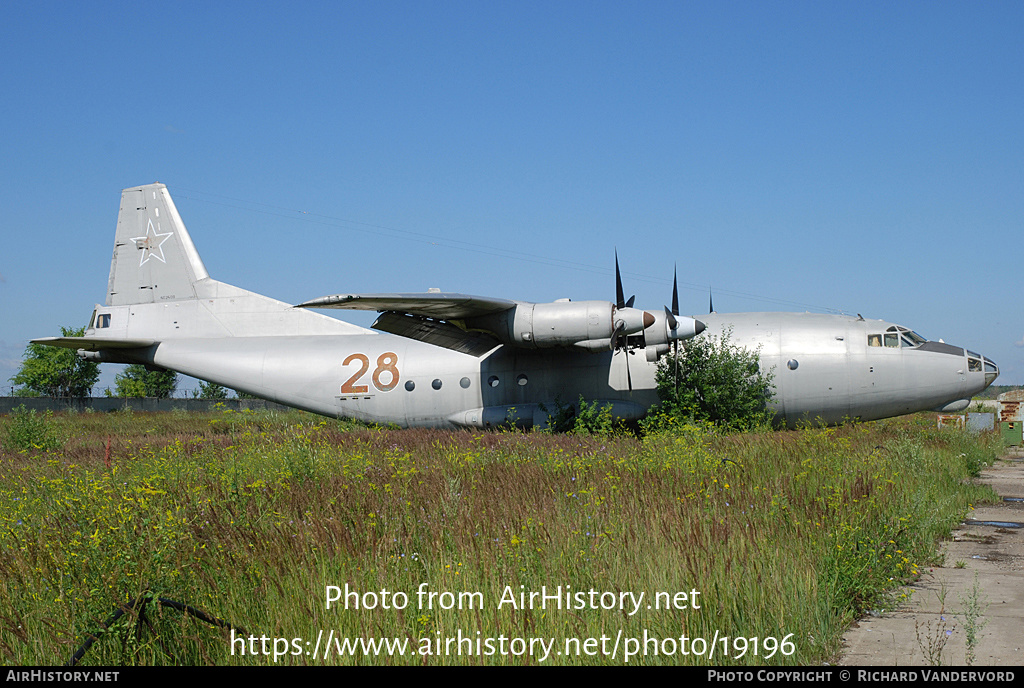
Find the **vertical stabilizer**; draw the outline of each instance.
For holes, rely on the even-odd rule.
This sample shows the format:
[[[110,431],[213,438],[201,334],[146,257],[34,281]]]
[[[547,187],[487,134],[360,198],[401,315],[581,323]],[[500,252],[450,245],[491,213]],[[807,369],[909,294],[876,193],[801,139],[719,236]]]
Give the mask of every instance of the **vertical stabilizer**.
[[[194,282],[208,278],[208,274],[167,190],[165,185],[157,183],[123,190],[122,195],[110,272],[106,302],[109,306],[171,302],[198,298]]]

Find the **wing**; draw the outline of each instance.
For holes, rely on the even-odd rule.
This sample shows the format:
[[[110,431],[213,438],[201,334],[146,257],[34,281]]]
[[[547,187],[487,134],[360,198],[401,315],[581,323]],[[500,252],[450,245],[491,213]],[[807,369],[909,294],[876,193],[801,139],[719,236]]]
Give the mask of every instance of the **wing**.
[[[431,292],[416,294],[337,294],[311,300],[297,305],[302,308],[332,308],[404,313],[444,320],[462,319],[498,313],[514,308],[518,302],[507,299],[477,296],[455,293]]]
[[[384,313],[372,327],[378,329],[458,350],[481,351],[499,343],[526,349],[569,347],[593,352],[606,351],[620,343],[625,346],[624,336],[639,333],[655,324],[657,318],[652,314],[624,304],[620,306],[608,301],[593,300],[572,302],[567,298],[545,304],[437,291],[417,294],[338,294],[307,301],[297,306],[304,308],[338,308],[380,311]],[[470,342],[465,338],[472,332],[486,333],[490,338]]]
[[[401,293],[389,294],[342,294],[326,296],[299,304],[300,308],[333,308],[377,311],[383,313],[371,327],[378,330],[480,357],[502,343],[488,332],[467,330],[465,320],[514,311],[517,302],[506,299],[476,296],[454,293],[429,292],[416,294]],[[451,322],[458,321],[459,326]]]

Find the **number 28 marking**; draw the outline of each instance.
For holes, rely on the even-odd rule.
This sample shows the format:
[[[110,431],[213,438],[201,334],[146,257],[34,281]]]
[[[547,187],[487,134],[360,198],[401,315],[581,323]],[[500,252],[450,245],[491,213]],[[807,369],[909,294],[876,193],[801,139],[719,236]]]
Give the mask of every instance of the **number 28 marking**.
[[[399,382],[398,357],[395,352],[386,352],[377,357],[376,366],[371,377],[372,384],[379,392],[387,392],[393,389]],[[365,374],[369,368],[369,358],[361,353],[354,353],[345,358],[342,365],[346,367],[351,363],[357,362],[359,367],[356,371],[341,387],[341,394],[364,394],[368,392],[368,385],[362,384],[356,384]],[[387,381],[382,380],[382,376]]]

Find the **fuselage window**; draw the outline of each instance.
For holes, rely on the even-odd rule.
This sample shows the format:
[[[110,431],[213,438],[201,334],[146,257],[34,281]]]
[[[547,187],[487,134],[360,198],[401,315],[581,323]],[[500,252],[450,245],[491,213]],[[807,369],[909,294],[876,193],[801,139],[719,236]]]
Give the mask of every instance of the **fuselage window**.
[[[414,381],[410,380],[408,380],[405,384],[405,389],[410,392],[414,390],[415,389],[415,385]]]
[[[442,381],[439,379],[434,379],[432,382],[432,387],[436,390],[440,390],[442,386]]]
[[[499,385],[500,381],[498,377],[493,375],[488,378],[488,385],[493,388]]]
[[[881,347],[882,343],[880,334],[868,334],[868,346],[875,347]]]

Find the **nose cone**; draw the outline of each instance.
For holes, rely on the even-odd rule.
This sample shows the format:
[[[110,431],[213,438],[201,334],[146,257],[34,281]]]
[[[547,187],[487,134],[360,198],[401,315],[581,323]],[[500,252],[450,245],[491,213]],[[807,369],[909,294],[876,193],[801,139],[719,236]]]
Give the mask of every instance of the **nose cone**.
[[[967,369],[968,373],[967,378],[968,391],[971,395],[978,394],[993,383],[999,375],[999,370],[997,365],[990,359],[967,349]]]

